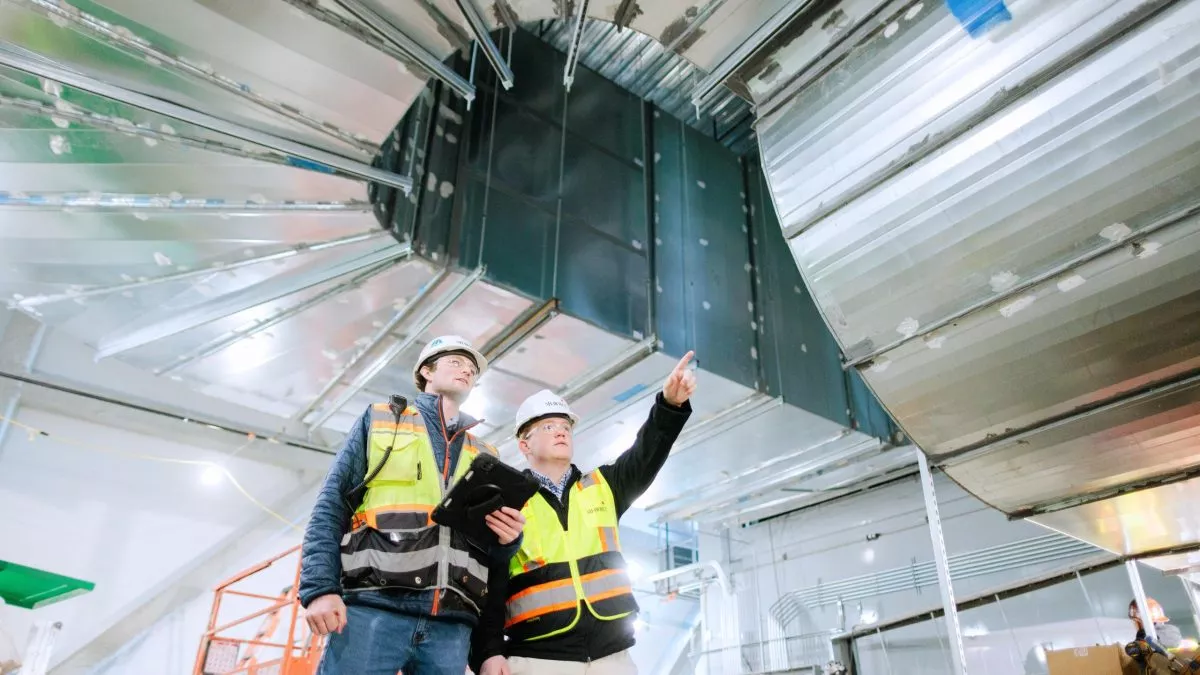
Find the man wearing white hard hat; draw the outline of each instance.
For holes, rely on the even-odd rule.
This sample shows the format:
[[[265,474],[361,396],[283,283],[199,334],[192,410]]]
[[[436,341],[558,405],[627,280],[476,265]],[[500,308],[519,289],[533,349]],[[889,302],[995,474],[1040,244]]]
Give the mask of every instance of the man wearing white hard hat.
[[[451,485],[460,478],[480,452],[498,454],[495,449],[469,432],[477,422],[459,410],[487,365],[487,359],[461,336],[442,336],[431,341],[422,351],[412,371],[418,395],[411,403],[400,396],[370,406],[351,429],[320,490],[303,540],[299,597],[310,629],[329,638],[316,674],[331,675],[402,672],[406,675],[462,675],[466,668],[471,634],[486,601],[489,567],[505,564],[519,546],[524,519],[520,512],[506,507],[485,517],[498,543],[470,541],[466,535],[432,523],[430,515]]]
[[[634,675],[637,670],[628,651],[634,644],[634,622],[638,609],[621,550],[617,521],[654,481],[691,413],[690,398],[695,388],[695,373],[687,368],[693,354],[688,352],[669,375],[633,445],[613,462],[584,474],[573,463],[573,428],[579,419],[564,399],[544,390],[525,400],[516,416],[514,434],[542,489],[524,506],[525,526],[520,547],[507,565],[497,564],[492,569],[488,604],[473,639],[471,665],[481,675]]]

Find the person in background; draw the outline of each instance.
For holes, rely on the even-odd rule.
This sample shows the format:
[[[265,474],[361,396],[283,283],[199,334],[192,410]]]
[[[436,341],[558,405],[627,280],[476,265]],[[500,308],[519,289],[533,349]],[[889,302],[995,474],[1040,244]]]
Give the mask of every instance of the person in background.
[[[1161,605],[1155,599],[1147,597],[1147,608],[1154,624],[1159,644],[1166,649],[1178,648],[1182,642],[1182,634],[1179,628],[1169,623],[1169,619]],[[1146,634],[1135,599],[1129,603],[1129,617],[1134,623],[1137,630],[1135,640],[1145,640]]]
[[[487,365],[485,357],[460,336],[439,336],[423,349],[412,371],[419,395],[411,405],[401,397],[370,406],[352,427],[319,492],[303,539],[299,596],[309,627],[316,634],[329,636],[317,675],[434,675],[462,675],[466,669],[471,632],[485,603],[490,565],[507,562],[519,545],[524,519],[520,512],[506,507],[485,517],[499,545],[468,541],[467,536],[432,523],[429,515],[452,483],[462,476],[479,452],[498,453],[468,432],[477,422],[459,410]]]
[[[669,375],[632,447],[611,463],[584,474],[573,463],[573,428],[579,419],[564,400],[545,389],[528,398],[517,412],[514,431],[520,447],[541,487],[522,510],[526,520],[523,541],[510,562],[492,569],[488,602],[473,639],[471,665],[479,675],[633,675],[638,671],[628,651],[635,644],[634,623],[638,609],[621,551],[618,527],[619,519],[653,482],[691,413],[690,398],[696,387],[695,373],[687,367],[693,355],[689,351]]]

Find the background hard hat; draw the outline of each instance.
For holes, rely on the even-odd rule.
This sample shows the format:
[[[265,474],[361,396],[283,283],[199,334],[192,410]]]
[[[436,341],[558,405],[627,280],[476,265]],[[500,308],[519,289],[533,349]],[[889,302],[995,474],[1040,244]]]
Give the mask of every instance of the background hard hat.
[[[488,363],[487,359],[464,338],[456,335],[444,335],[431,340],[422,350],[413,368],[413,377],[418,391],[424,391],[425,378],[420,374],[420,369],[430,360],[440,355],[452,352],[460,352],[468,354],[474,360],[480,376],[486,370]]]
[[[1147,608],[1151,615],[1152,623],[1165,623],[1169,621],[1162,606],[1152,598],[1147,598]],[[1129,618],[1140,621],[1140,614],[1135,600],[1130,601],[1129,610]]]
[[[515,420],[514,435],[519,436],[522,427],[529,422],[538,418],[550,415],[563,415],[569,418],[572,424],[578,423],[579,416],[572,412],[567,402],[549,390],[544,389],[527,398],[519,408]]]

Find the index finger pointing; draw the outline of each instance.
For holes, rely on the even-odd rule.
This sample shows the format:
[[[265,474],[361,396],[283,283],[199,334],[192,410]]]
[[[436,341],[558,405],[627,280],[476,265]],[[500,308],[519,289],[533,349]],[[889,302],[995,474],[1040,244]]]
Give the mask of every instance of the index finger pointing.
[[[682,358],[674,369],[675,373],[682,373],[687,367],[689,363],[692,359],[694,355],[694,351],[688,351]]]

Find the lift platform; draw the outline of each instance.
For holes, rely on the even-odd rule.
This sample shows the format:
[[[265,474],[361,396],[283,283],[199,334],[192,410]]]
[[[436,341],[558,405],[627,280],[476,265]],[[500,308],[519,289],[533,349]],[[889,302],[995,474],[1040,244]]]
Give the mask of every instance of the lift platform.
[[[306,623],[300,619],[302,612],[298,597],[300,566],[299,545],[241,572],[216,586],[208,628],[201,638],[193,675],[313,675],[321,658],[325,640],[309,631]],[[261,592],[261,587],[271,582],[271,575],[279,575],[283,565],[294,565],[294,571],[289,576],[290,583],[274,596]]]

